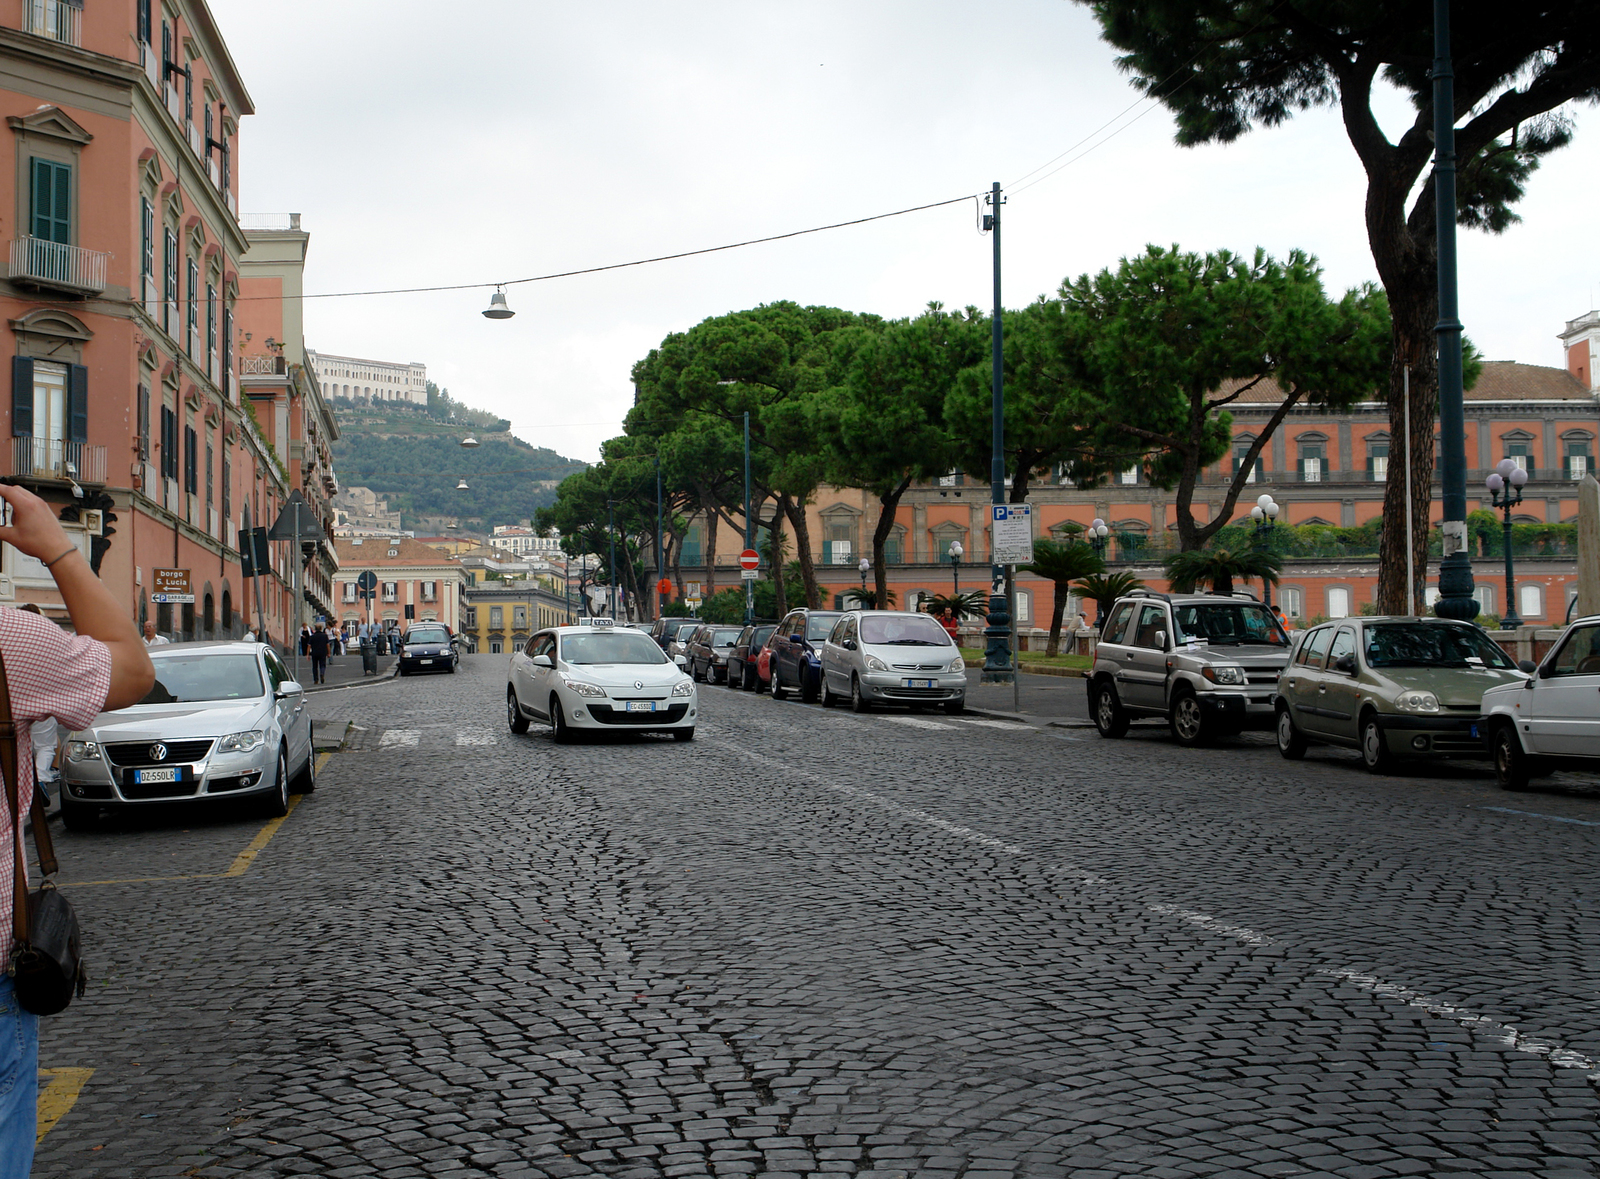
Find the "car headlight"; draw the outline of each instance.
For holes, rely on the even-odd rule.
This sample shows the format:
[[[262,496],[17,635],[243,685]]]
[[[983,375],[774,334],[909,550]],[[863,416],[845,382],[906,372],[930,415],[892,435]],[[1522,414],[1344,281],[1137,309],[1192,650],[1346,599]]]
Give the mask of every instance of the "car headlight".
[[[1209,665],[1203,668],[1201,673],[1204,678],[1212,682],[1224,685],[1241,685],[1247,683],[1245,671],[1240,665]]]
[[[585,697],[604,698],[605,692],[601,687],[586,682],[568,679],[564,679],[564,684],[571,691],[580,696]]]
[[[864,661],[866,669],[870,671],[889,671],[888,665],[881,660],[873,656],[867,655]]]
[[[671,694],[674,697],[688,697],[693,695],[694,691],[694,685],[692,680],[684,679],[674,685]]]
[[[1431,692],[1420,690],[1414,690],[1401,693],[1397,698],[1395,703],[1397,708],[1403,711],[1419,713],[1435,713],[1441,710],[1437,697]]]
[[[966,669],[964,658],[958,658],[952,662],[947,670],[951,672],[964,672]]]
[[[263,730],[254,730],[226,735],[219,740],[217,747],[217,753],[237,753],[248,752],[261,746],[266,738]]]
[[[101,754],[99,744],[92,741],[72,740],[67,743],[67,756],[69,760],[78,761],[101,760]]]

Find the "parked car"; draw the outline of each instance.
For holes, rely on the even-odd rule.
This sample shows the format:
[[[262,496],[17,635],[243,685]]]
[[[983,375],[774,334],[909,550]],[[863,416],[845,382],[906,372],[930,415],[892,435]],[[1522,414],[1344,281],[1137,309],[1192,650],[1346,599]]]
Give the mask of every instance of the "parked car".
[[[772,642],[778,628],[774,626],[773,632],[762,645],[756,657],[756,663],[757,675],[754,690],[757,695],[770,688],[772,675],[773,658]]]
[[[1485,692],[1502,684],[1519,685],[1528,678],[1484,631],[1472,624],[1436,618],[1374,617],[1348,618],[1314,627],[1296,648],[1294,660],[1281,675],[1275,701],[1277,745],[1284,758],[1299,759],[1312,742],[1359,749],[1366,768],[1375,773],[1389,772],[1401,757],[1484,757],[1487,753],[1482,727]]]
[[[776,628],[776,623],[757,623],[745,627],[740,633],[729,654],[726,681],[732,687],[748,690],[758,689],[758,677],[757,662],[761,649]]]
[[[700,619],[694,618],[686,620],[688,624],[677,629],[669,640],[665,649],[668,656],[675,659],[681,656],[686,659],[689,644],[698,630],[706,624]]]
[[[1498,685],[1483,693],[1481,732],[1493,761],[1499,786],[1509,790],[1525,790],[1531,778],[1543,777],[1559,769],[1600,769],[1600,617],[1590,616],[1571,623],[1540,664],[1522,660],[1517,667],[1528,674],[1519,681]]]
[[[818,697],[821,681],[821,646],[843,612],[837,611],[823,611],[800,608],[790,611],[779,624],[768,644],[772,650],[770,684],[773,697],[782,701],[791,687],[798,690],[803,702],[812,702]]]
[[[1200,745],[1219,735],[1273,728],[1273,702],[1280,671],[1287,665],[1290,641],[1272,612],[1249,595],[1168,594],[1139,590],[1115,602],[1098,644],[1088,686],[1089,710],[1101,737],[1123,737],[1132,718],[1147,717],[1167,719],[1174,737],[1183,745]]]
[[[902,704],[917,708],[936,703],[953,715],[963,712],[966,683],[964,658],[942,625],[928,614],[915,612],[864,610],[846,612],[835,624],[821,649],[820,703],[826,708],[843,699],[858,713],[869,711],[876,704]]]
[[[167,802],[191,800],[206,803],[256,800],[270,816],[286,815],[291,793],[310,793],[315,787],[315,765],[310,716],[303,691],[270,645],[232,642],[167,644],[148,651],[157,674],[153,688],[139,704],[99,715],[88,728],[68,735],[62,772],[61,815],[65,826],[79,830],[92,824],[102,811],[116,812]]]
[[[697,689],[678,661],[668,658],[646,634],[612,625],[610,619],[596,618],[583,625],[548,628],[533,635],[511,658],[506,693],[508,726],[514,734],[526,733],[533,718],[550,724],[554,741],[566,743],[583,730],[670,732],[679,741],[693,740],[697,715]]]
[[[651,628],[651,636],[664,651],[668,650],[669,643],[675,638],[680,630],[687,626],[697,627],[702,624],[700,619],[689,617],[664,617],[655,620]]]
[[[686,652],[691,677],[698,681],[722,682],[727,679],[728,658],[741,632],[742,627],[707,624],[696,630]]]
[[[400,640],[399,659],[399,674],[404,677],[418,672],[435,671],[454,673],[460,657],[447,628],[439,623],[417,623],[407,629]]]

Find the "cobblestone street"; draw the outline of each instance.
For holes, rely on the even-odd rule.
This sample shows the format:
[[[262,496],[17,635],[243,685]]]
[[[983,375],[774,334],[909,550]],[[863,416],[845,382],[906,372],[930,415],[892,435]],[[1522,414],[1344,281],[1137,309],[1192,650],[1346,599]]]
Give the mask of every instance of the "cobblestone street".
[[[42,1106],[60,1117],[41,1141],[36,1176],[649,1176],[835,1173],[880,1176],[1181,1176],[1600,1175],[1600,791],[1563,777],[1530,794],[1502,794],[1484,766],[1426,766],[1421,776],[1369,777],[1352,755],[1322,750],[1289,764],[1262,738],[1186,752],[1155,727],[1109,742],[1092,732],[932,714],[854,714],[704,686],[695,742],[628,735],[561,747],[542,728],[514,737],[504,723],[505,657],[467,657],[459,673],[321,692],[307,706],[349,737],[280,827],[235,811],[165,811],[93,832],[58,835],[64,885],[85,923],[90,992],[41,1028]]]

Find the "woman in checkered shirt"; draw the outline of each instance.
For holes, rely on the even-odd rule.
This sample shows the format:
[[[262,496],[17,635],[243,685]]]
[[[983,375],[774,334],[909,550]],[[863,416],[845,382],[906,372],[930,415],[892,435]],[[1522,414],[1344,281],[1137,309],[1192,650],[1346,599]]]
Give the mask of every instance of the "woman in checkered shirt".
[[[25,735],[33,722],[52,715],[71,729],[84,728],[103,710],[126,707],[140,701],[154,684],[154,671],[134,622],[93,572],[78,546],[67,537],[50,505],[22,487],[0,484],[0,497],[10,508],[12,524],[0,528],[0,540],[43,562],[53,575],[77,633],[72,636],[41,616],[15,609],[0,609],[0,654],[4,658],[14,722]],[[18,757],[17,814],[0,804],[0,961],[7,969],[0,977],[0,1179],[24,1179],[31,1169],[36,1129],[37,1081],[37,1017],[19,1009],[8,972],[13,946],[13,901],[15,861],[24,856],[21,820],[34,794],[33,758]]]

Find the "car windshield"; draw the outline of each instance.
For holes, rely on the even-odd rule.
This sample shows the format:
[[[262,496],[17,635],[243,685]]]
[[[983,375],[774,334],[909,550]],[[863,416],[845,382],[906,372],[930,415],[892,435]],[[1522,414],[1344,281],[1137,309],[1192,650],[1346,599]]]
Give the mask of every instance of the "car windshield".
[[[1366,628],[1365,662],[1372,668],[1423,667],[1513,669],[1513,663],[1498,645],[1482,632],[1467,626],[1419,623],[1374,624]]]
[[[561,640],[562,657],[568,664],[631,664],[658,665],[668,661],[658,646],[646,636],[636,632],[607,631],[594,633],[565,635]]]
[[[808,614],[804,635],[807,640],[819,642],[826,639],[840,615],[831,613],[825,614]]]
[[[156,675],[155,684],[140,704],[166,704],[254,698],[264,695],[264,688],[257,657],[253,654],[191,654],[152,658]]]
[[[1241,601],[1236,603],[1191,603],[1177,605],[1174,609],[1176,640],[1179,644],[1201,639],[1213,645],[1235,645],[1248,644],[1287,647],[1289,639],[1276,619],[1262,604]]]
[[[860,621],[861,642],[870,645],[903,645],[949,647],[952,643],[945,629],[929,615],[895,615],[879,616],[864,614]]]
[[[751,650],[757,650],[768,640],[777,628],[774,624],[755,628],[750,643]]]
[[[714,647],[732,646],[737,640],[741,632],[737,627],[729,629],[717,629],[709,633],[707,642]]]
[[[415,628],[405,634],[404,643],[409,644],[415,644],[428,643],[441,644],[449,641],[448,634],[442,627],[431,627],[429,628]]]

